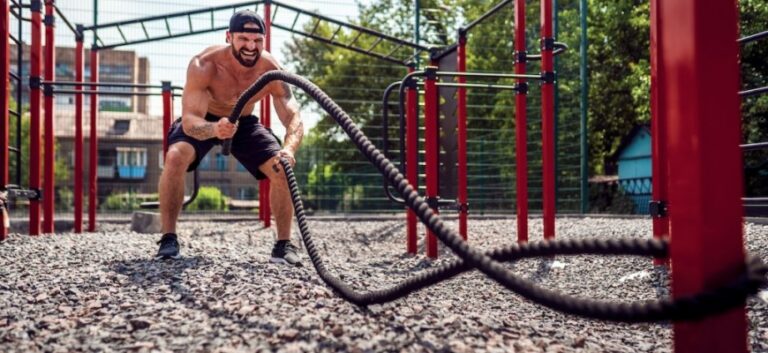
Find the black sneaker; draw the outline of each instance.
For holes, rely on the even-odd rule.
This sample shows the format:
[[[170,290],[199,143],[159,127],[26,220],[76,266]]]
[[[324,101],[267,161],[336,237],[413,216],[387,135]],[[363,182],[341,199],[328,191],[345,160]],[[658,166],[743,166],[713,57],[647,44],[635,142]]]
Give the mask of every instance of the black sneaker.
[[[293,265],[298,267],[302,266],[300,258],[297,252],[298,248],[294,245],[288,240],[278,240],[275,244],[272,251],[271,256],[270,262],[275,263],[280,263]]]
[[[177,259],[181,257],[179,253],[179,244],[177,240],[177,235],[173,233],[167,233],[162,236],[162,238],[156,243],[161,245],[156,256],[156,259]]]

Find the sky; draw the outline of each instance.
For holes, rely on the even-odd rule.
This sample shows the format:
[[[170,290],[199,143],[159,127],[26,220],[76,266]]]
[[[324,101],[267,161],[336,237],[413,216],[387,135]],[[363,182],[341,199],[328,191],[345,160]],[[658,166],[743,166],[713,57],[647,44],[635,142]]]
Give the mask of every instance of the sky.
[[[121,0],[57,0],[56,4],[70,23],[88,26],[94,24],[93,11],[95,1],[98,5],[98,23],[102,24],[174,13],[225,5],[245,3],[241,1],[236,2],[208,0],[189,1],[177,0],[136,0],[128,2]],[[171,81],[174,85],[183,86],[187,64],[190,58],[209,46],[219,44],[225,44],[225,35],[223,31],[171,39],[148,43],[119,47],[120,50],[134,50],[138,56],[148,57],[150,64],[150,82],[157,85],[162,81]],[[300,0],[281,0],[279,2],[309,11],[315,11],[325,16],[347,22],[357,16],[358,2],[365,3],[369,0],[340,0],[322,1]],[[288,32],[273,27],[272,36],[271,51],[281,64],[285,62],[284,48],[292,35]],[[61,19],[57,19],[55,45],[74,47],[75,43],[74,36]],[[305,122],[305,129],[309,129],[316,124],[320,116],[302,108],[302,117]],[[191,21],[194,28],[210,27],[210,15],[192,16]],[[214,15],[214,24],[218,26],[227,24],[232,11],[216,11]],[[187,31],[189,27],[189,20],[168,23],[172,33]],[[125,27],[123,34],[128,38],[138,38],[144,35],[140,26]],[[147,23],[146,30],[152,34],[167,31],[162,21]],[[150,115],[161,115],[163,111],[159,97],[150,101]],[[293,15],[286,12],[282,14],[278,11],[274,22],[293,22]],[[279,136],[285,133],[273,109],[273,127]],[[99,32],[101,38],[120,38],[118,31],[108,32]],[[23,28],[25,41],[29,42],[29,25]],[[180,113],[180,98],[175,101],[175,114]],[[296,26],[300,27],[307,19],[300,16]],[[17,23],[12,21],[11,25],[12,33],[16,33]],[[93,37],[89,34],[85,40],[87,45],[93,42]],[[263,15],[263,8],[259,7],[257,11]],[[29,17],[29,11],[25,9],[25,17]]]

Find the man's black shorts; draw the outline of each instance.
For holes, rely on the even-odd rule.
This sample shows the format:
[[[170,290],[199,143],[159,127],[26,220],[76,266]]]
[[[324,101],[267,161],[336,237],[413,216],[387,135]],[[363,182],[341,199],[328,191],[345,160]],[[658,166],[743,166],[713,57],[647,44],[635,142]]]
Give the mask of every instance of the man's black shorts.
[[[231,153],[256,179],[263,179],[267,177],[257,168],[263,163],[277,155],[281,148],[279,140],[270,129],[264,127],[255,115],[240,117],[236,132],[232,140]],[[214,138],[202,141],[184,134],[180,117],[170,127],[168,135],[168,145],[170,146],[180,141],[186,142],[192,145],[195,151],[195,159],[187,171],[195,170],[203,158],[211,149],[215,145],[221,145],[222,139]],[[221,118],[209,113],[204,118],[211,122],[218,122]]]

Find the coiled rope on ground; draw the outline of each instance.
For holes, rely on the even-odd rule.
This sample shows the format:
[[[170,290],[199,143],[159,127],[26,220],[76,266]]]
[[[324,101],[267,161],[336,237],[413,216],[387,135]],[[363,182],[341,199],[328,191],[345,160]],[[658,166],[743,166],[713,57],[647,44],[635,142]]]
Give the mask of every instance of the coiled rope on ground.
[[[298,185],[291,167],[287,161],[281,160],[287,179],[302,240],[318,275],[343,298],[357,305],[367,305],[392,301],[429,286],[475,268],[505,287],[534,302],[562,312],[597,319],[626,322],[637,322],[698,320],[743,305],[747,297],[753,295],[767,283],[768,267],[759,258],[748,256],[741,274],[722,287],[685,297],[638,302],[613,302],[574,297],[541,287],[512,273],[500,263],[527,258],[560,255],[626,255],[667,257],[669,248],[667,240],[629,238],[605,240],[599,239],[569,239],[517,244],[483,253],[471,247],[436,215],[396,168],[370,141],[339,106],[318,87],[303,77],[283,71],[269,71],[259,78],[241,95],[229,118],[234,123],[247,102],[270,82],[277,80],[291,84],[301,89],[318,103],[341,126],[357,147],[402,195],[406,205],[415,212],[420,221],[460,258],[410,277],[391,287],[358,293],[328,270],[313,240],[305,215]],[[222,153],[228,154],[231,147],[231,139],[223,142]]]

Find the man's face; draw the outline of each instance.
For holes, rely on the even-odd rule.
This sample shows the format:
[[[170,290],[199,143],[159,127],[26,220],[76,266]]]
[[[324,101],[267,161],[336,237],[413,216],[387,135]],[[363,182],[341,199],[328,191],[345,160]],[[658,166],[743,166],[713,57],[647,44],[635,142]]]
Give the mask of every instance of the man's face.
[[[227,38],[230,44],[233,56],[235,57],[240,64],[246,67],[253,67],[259,59],[264,43],[264,35],[259,33],[238,32],[234,33],[227,32]],[[248,23],[244,26],[247,28],[257,28],[256,24]]]

